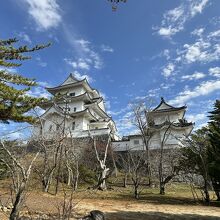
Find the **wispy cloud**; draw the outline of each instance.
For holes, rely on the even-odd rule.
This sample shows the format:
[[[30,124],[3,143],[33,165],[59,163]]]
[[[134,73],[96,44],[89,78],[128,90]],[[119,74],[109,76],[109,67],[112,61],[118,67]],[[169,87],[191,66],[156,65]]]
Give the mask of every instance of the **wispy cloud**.
[[[74,68],[72,69],[79,69],[86,70],[90,70],[91,59],[84,59],[80,58],[77,60],[73,60],[65,58],[64,57],[64,61],[68,64]]]
[[[210,81],[205,81],[199,84],[199,85],[192,89],[187,88],[182,92],[181,92],[172,100],[169,102],[172,104],[184,105],[187,102],[195,98],[207,95],[215,91],[216,91],[220,90],[220,80],[208,80]]]
[[[31,44],[32,42],[30,36],[24,32],[19,32],[21,33],[18,33],[19,40],[22,40],[27,43]]]
[[[23,2],[27,4],[28,8],[28,12],[29,14],[34,20],[38,28],[38,30],[46,30],[52,28],[54,28],[58,26],[62,20],[61,11],[59,6],[56,0],[23,0]]]
[[[208,0],[187,0],[189,1],[185,1],[177,7],[168,11],[164,13],[162,22],[160,27],[153,28],[156,29],[158,34],[165,37],[169,37],[169,38],[181,31],[184,30],[185,23],[191,19],[195,16],[200,13],[201,14],[208,2]]]
[[[207,118],[207,117],[205,113],[199,113],[195,114],[190,114],[186,115],[186,119],[191,122],[195,122],[196,124],[196,122],[201,121]]]
[[[190,33],[193,35],[201,37],[205,29],[203,28],[198,28],[196,29]]]
[[[77,39],[73,40],[72,38],[71,43],[74,47],[78,53],[78,58],[76,59],[64,58],[65,62],[72,66],[74,70],[89,70],[92,68],[97,69],[101,69],[103,66],[103,62],[101,56],[95,50],[93,46],[89,41],[82,39]]]
[[[192,44],[185,44],[184,46],[184,50],[181,52],[183,53],[181,57],[188,63],[192,63],[197,62],[206,63],[218,60],[220,57],[220,45],[218,44],[213,44],[213,43],[209,41],[200,40]]]
[[[210,75],[215,77],[220,78],[220,67],[211,67],[213,68],[209,68],[209,73]]]
[[[50,85],[46,82],[40,82],[42,81],[36,83],[38,83],[38,86],[31,88],[31,90],[27,91],[26,94],[30,96],[40,98],[38,97],[49,98],[51,97],[51,94],[46,91],[45,87],[50,87]]]
[[[207,75],[201,72],[196,72],[190,75],[184,75],[181,77],[183,81],[184,80],[195,80],[204,78],[204,77]]]
[[[191,32],[195,37],[194,42],[185,44],[171,53],[169,53],[169,59],[166,65],[162,67],[162,75],[167,78],[171,76],[178,76],[179,73],[184,73],[185,69],[192,64],[198,64],[202,65],[212,63],[220,60],[220,30],[218,29],[210,32],[206,32],[204,28],[198,28]],[[181,80],[193,80],[204,78],[205,74],[199,71],[195,71],[192,75],[185,75],[181,77]],[[213,76],[218,77],[218,72],[217,74],[218,69],[213,69],[209,74]],[[213,74],[215,70],[215,75]]]
[[[168,77],[172,75],[174,71],[175,67],[176,66],[172,63],[168,63],[167,66],[164,67],[162,71],[162,75],[166,77]]]
[[[44,67],[48,66],[47,65],[47,63],[43,61],[42,61],[41,57],[37,57],[36,59],[39,66]]]
[[[128,111],[128,112],[124,114],[115,121],[120,135],[125,135],[137,133],[137,129],[132,122],[133,114],[133,112],[132,111]]]
[[[88,82],[92,83],[93,82],[95,81],[92,77],[87,74],[81,74],[81,73],[77,71],[73,71],[73,74],[78,80],[82,80],[86,78]]]
[[[102,44],[101,46],[101,50],[104,52],[108,52],[113,53],[114,51],[114,49],[107,45]]]

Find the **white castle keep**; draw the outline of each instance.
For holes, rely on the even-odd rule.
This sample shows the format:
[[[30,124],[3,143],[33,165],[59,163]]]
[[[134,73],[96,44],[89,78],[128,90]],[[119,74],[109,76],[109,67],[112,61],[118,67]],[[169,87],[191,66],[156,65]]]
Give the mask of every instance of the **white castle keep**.
[[[86,79],[80,80],[76,79],[71,73],[64,82],[58,86],[51,88],[46,88],[47,91],[53,95],[52,99],[41,106],[46,112],[40,116],[39,122],[36,127],[35,125],[34,132],[35,135],[43,135],[49,137],[51,137],[63,128],[68,136],[76,138],[87,137],[90,135],[96,136],[103,135],[111,135],[113,140],[118,140],[116,133],[116,127],[114,122],[110,116],[106,112],[103,98],[101,97],[99,92],[91,87]]]

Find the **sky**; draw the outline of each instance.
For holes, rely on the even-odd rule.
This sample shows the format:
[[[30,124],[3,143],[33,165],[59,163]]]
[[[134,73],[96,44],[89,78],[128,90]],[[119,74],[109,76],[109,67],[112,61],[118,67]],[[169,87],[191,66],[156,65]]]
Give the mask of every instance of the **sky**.
[[[154,0],[129,0],[125,3],[119,3],[116,11],[112,11],[112,4],[106,0],[10,0],[6,1],[2,0],[0,8],[0,38],[4,39],[16,37],[19,41],[18,46],[24,44],[31,46],[39,44],[53,43],[50,47],[32,54],[32,60],[24,61],[22,67],[10,70],[35,79],[40,85],[29,92],[32,96],[50,97],[44,88],[55,86],[63,82],[71,72],[79,79],[86,77],[92,86],[100,91],[105,100],[107,110],[115,122],[120,135],[125,135],[133,132],[133,126],[131,122],[131,109],[129,103],[142,100],[146,97],[151,97],[158,105],[162,96],[170,104],[174,106],[187,105],[186,119],[195,122],[195,127],[198,128],[206,124],[208,112],[213,108],[214,101],[220,98],[220,0],[172,0],[168,1]],[[26,126],[25,124],[12,123],[8,125],[0,124],[0,134],[3,135]],[[10,135],[15,138],[22,136],[22,131],[18,131]]]

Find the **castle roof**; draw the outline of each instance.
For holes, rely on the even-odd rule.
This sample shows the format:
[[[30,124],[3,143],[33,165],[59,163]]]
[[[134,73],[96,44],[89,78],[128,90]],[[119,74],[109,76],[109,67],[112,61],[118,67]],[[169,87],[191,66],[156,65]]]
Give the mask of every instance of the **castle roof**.
[[[55,87],[50,87],[52,88],[46,87],[46,89],[47,91],[54,95],[54,94],[63,89],[74,88],[72,87],[82,86],[88,91],[92,92],[96,92],[98,94],[100,93],[95,89],[90,86],[86,78],[85,78],[81,80],[76,79],[73,74],[70,74],[64,82],[59,85]]]
[[[168,121],[163,122],[162,124],[156,125],[151,125],[151,128],[156,129],[161,129],[163,127],[171,126],[173,128],[182,128],[189,127],[194,125],[194,123],[190,122],[185,121],[187,120],[180,119],[179,122],[174,122],[172,123]]]
[[[152,112],[153,113],[158,113],[167,112],[174,111],[185,110],[187,107],[186,106],[176,107],[170,105],[166,102],[165,101],[163,97],[161,97],[161,101],[158,106],[153,109]]]
[[[88,103],[98,102],[98,103],[104,99],[101,97],[97,98],[93,98],[88,94],[90,93],[86,92],[77,96],[70,96],[69,95],[68,100],[73,101],[83,100],[84,101]],[[49,101],[42,103],[40,107],[44,109],[46,109],[54,104],[54,101],[53,100],[49,100]],[[58,104],[61,103],[63,103],[63,97],[59,97],[61,98],[57,98],[55,102]]]
[[[86,104],[85,103],[85,107],[92,108],[93,108],[101,114],[102,114],[103,117],[111,118],[111,116],[109,116],[106,112],[102,110],[98,104],[100,103],[96,102],[92,102],[94,103]]]

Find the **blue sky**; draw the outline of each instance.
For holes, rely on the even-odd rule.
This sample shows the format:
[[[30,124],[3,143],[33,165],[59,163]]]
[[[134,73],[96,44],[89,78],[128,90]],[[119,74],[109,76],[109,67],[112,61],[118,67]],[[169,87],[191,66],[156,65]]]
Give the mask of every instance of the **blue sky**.
[[[130,121],[131,110],[128,104],[134,100],[140,100],[147,96],[151,97],[159,104],[161,95],[173,106],[188,105],[187,117],[190,121],[194,121],[199,128],[207,122],[207,112],[211,109],[215,99],[220,97],[220,0],[172,0],[168,1],[154,0],[127,0],[127,3],[120,3],[115,13],[111,9],[111,3],[106,0],[23,0],[1,1],[0,14],[0,38],[5,39],[11,37],[17,37],[21,44],[32,46],[36,44],[52,42],[52,46],[34,54],[32,60],[24,62],[23,66],[14,70],[28,77],[36,78],[40,85],[29,93],[36,96],[48,96],[43,86],[56,86],[65,79],[71,71],[79,78],[87,77],[93,87],[101,91],[106,101],[106,106],[116,123],[120,134],[126,134],[132,131],[133,127]],[[5,133],[23,125],[13,124],[7,125],[1,125],[1,132]],[[18,137],[21,133],[16,133],[13,137]]]

